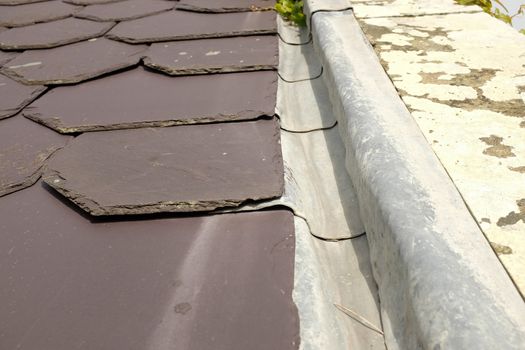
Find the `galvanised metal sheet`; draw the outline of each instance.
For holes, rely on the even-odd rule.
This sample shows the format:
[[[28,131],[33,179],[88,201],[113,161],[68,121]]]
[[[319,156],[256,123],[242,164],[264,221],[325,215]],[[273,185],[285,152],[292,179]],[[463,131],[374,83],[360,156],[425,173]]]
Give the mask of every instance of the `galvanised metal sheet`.
[[[274,11],[210,14],[175,10],[143,18],[119,23],[106,35],[112,39],[119,40],[131,43],[142,43],[206,38],[240,36],[276,33],[276,15]]]
[[[24,85],[0,74],[0,120],[14,115],[20,111],[25,106],[31,102],[43,92],[46,88],[43,86],[30,86]]]
[[[182,0],[178,2],[177,8],[189,11],[217,13],[228,12],[242,12],[251,11],[272,10],[275,4],[275,0]]]
[[[89,19],[96,21],[120,21],[140,18],[172,9],[175,5],[174,1],[154,0],[150,0],[146,1],[142,0],[129,0],[105,4],[91,5],[84,8],[76,14],[76,17]]]
[[[24,26],[42,22],[47,22],[65,18],[71,16],[78,8],[78,7],[56,0],[16,6],[0,6],[0,26],[13,27]]]
[[[157,126],[254,119],[263,115],[272,116],[275,110],[277,83],[277,73],[270,71],[178,77],[171,77],[137,68],[133,70],[91,81],[78,85],[55,88],[26,109],[24,115],[47,126],[64,133]]]
[[[297,310],[292,298],[294,274],[294,239],[293,214],[284,210],[212,216],[121,221],[96,221],[81,215],[39,184],[0,199],[0,299],[0,344],[6,349],[43,350],[97,349],[156,350],[237,350],[297,349],[299,345],[299,328]]]
[[[147,49],[146,45],[131,45],[103,38],[94,38],[81,42],[50,49],[36,50],[29,50],[24,52],[4,66],[1,72],[10,77],[25,84],[39,84],[43,85],[75,83],[138,64]]]
[[[105,23],[94,22],[88,20],[73,18],[68,18],[50,22],[15,28],[0,32],[0,49],[9,50],[35,49],[55,47],[84,40],[103,35],[115,24],[111,22]]]
[[[42,169],[48,157],[58,149],[62,148],[71,137],[58,134],[51,130],[28,120],[20,116],[17,116],[0,121],[0,196],[25,188],[33,184],[39,179]],[[5,232],[0,229],[1,234]]]
[[[280,130],[276,118],[251,122],[210,124],[86,133],[77,137],[50,160],[43,176],[44,181],[92,215],[119,215],[170,212],[207,211],[222,207],[234,207],[246,201],[274,198],[281,195],[284,187],[283,164],[280,143]]]
[[[214,73],[266,70],[276,70],[278,65],[278,56],[279,52],[277,36],[256,36],[210,39],[193,40],[164,43],[155,43],[151,45],[144,60],[144,64],[149,67],[173,75],[205,74]]]

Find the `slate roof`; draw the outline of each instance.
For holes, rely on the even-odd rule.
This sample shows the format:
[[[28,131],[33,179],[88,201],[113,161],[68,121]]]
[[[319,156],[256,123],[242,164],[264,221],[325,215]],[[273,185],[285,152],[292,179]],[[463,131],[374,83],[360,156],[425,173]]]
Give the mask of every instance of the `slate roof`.
[[[275,116],[278,56],[275,13],[270,0],[173,1],[103,0],[0,0],[0,281],[0,344],[7,349],[295,349],[299,347],[299,320],[293,298],[295,240],[293,213],[283,208],[220,215],[212,210],[282,196],[284,181],[279,124]]]

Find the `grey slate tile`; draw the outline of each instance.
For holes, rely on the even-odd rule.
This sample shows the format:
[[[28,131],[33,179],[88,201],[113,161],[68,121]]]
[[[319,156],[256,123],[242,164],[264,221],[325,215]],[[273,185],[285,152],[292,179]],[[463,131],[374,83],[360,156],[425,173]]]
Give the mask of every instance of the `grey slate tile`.
[[[64,146],[70,137],[58,134],[51,130],[28,120],[20,116],[16,116],[11,118],[0,121],[0,197],[10,193],[27,187],[35,183],[41,175],[42,168],[47,158],[58,149]],[[7,219],[5,216],[1,221]],[[0,232],[4,232],[1,228]]]
[[[15,58],[19,53],[15,52],[3,51],[0,50],[0,67]]]
[[[130,350],[158,349],[199,350],[237,350],[297,349],[299,345],[299,320],[292,296],[294,273],[294,239],[293,216],[289,211],[273,211],[200,217],[110,222],[90,222],[44,189],[40,183],[25,190],[0,198],[0,281],[0,330],[0,342],[5,349],[14,349],[21,343],[24,350],[62,350],[78,348],[105,350],[125,349]]]
[[[104,4],[118,2],[122,1],[124,0],[62,0],[66,3],[68,3],[78,5],[85,5]]]
[[[0,74],[0,120],[14,115],[20,111],[24,107],[31,102],[43,92],[46,88],[42,86],[30,86],[24,85]]]
[[[41,2],[48,1],[46,0],[0,0],[0,5],[13,6],[25,4]]]
[[[282,194],[284,183],[279,127],[275,118],[270,120],[262,120],[251,122],[213,124],[111,131],[81,134],[52,158],[43,177],[44,181],[92,215],[123,215],[168,212],[208,211],[223,207],[234,207],[248,200],[258,200],[278,197]]]
[[[24,26],[42,22],[47,22],[65,18],[71,16],[78,8],[78,7],[56,0],[54,1],[50,1],[14,6],[0,6],[0,26],[15,27]]]
[[[80,82],[100,75],[138,64],[148,47],[141,45],[131,45],[103,38],[95,38],[81,42],[50,49],[36,50],[29,50],[24,52],[4,66],[1,71],[12,78],[25,84],[38,84],[42,85],[57,84],[68,84]]]
[[[91,5],[86,7],[77,13],[76,17],[89,19],[96,21],[119,21],[135,19],[166,11],[171,9],[175,6],[173,1],[157,0],[150,0],[146,1],[142,0],[129,0],[127,1],[123,1],[97,5]]]
[[[189,11],[214,13],[233,12],[245,12],[249,11],[272,10],[276,2],[275,0],[180,0],[177,6],[177,8]]]
[[[9,29],[0,33],[0,49],[9,50],[33,49],[42,48],[50,48],[81,41],[103,35],[115,24],[111,22],[100,23],[82,19],[72,18],[67,18],[59,20],[45,23],[41,23],[28,26]]]
[[[255,119],[263,115],[269,116],[274,115],[276,101],[277,73],[272,71],[176,77],[171,77],[137,68],[133,70],[76,85],[55,88],[24,110],[24,116],[64,133],[145,127],[150,126],[165,126],[223,121]]]
[[[134,20],[119,23],[106,35],[113,39],[133,43],[141,43],[204,38],[225,37],[276,33],[276,12],[254,12],[234,13],[212,14],[196,13],[185,11],[168,11],[160,14]]]
[[[193,40],[152,44],[144,60],[144,64],[149,67],[173,75],[203,74],[229,72],[235,72],[261,70],[276,70],[278,65],[278,38],[274,36],[250,36],[243,37]]]

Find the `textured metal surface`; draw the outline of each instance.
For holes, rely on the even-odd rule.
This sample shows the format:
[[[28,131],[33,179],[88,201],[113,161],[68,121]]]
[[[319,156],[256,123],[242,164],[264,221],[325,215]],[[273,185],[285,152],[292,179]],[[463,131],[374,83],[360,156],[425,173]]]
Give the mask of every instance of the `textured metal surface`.
[[[110,38],[132,43],[139,43],[204,38],[225,37],[241,35],[276,34],[276,12],[256,12],[213,14],[194,13],[186,11],[170,11],[163,13],[143,18],[120,23],[107,34]]]
[[[256,119],[262,115],[274,115],[277,77],[275,72],[258,72],[223,74],[207,76],[173,77],[145,71],[142,67],[137,69],[70,87],[59,87],[51,91],[26,109],[24,115],[62,132],[95,131],[99,130],[132,128],[150,126],[164,126],[221,121]]]
[[[298,82],[308,80],[317,79],[322,75],[323,69],[322,65],[317,55],[311,42],[303,45],[290,45],[280,40],[279,44],[279,48],[281,55],[287,58],[279,61],[279,73],[281,78],[287,82]]]
[[[393,86],[352,13],[316,13],[312,19],[314,38],[325,67],[325,75],[346,147],[346,165],[356,189],[362,217],[367,233],[375,279],[378,283],[385,334],[388,349],[445,348],[470,349],[522,349],[525,341],[525,307],[521,298],[467,209],[464,202]]]
[[[9,29],[0,33],[0,49],[16,50],[29,49],[50,48],[80,41],[103,35],[115,24],[111,23],[100,23],[87,20],[71,18],[64,19],[45,23],[41,23],[28,26]]]
[[[94,215],[111,215],[165,212],[206,211],[222,207],[236,206],[246,201],[272,198],[280,196],[283,190],[283,167],[277,120],[273,119],[250,122],[123,130],[100,133],[87,133],[79,136],[50,160],[43,180],[84,209]]]
[[[173,75],[200,74],[227,72],[233,72],[276,69],[278,65],[278,38],[274,36],[250,36],[230,38],[206,39],[152,44],[143,63],[149,67]]]
[[[5,301],[0,304],[0,342],[5,349],[41,350],[46,349],[62,350],[79,349],[115,350],[173,349],[188,350],[298,349],[299,329],[297,311],[292,299],[294,256],[293,216],[288,211],[277,211],[201,217],[109,222],[92,222],[79,214],[48,192],[39,183],[28,189],[0,198],[0,280],[0,297]]]
[[[75,83],[117,70],[138,64],[148,47],[141,45],[131,45],[103,38],[95,38],[89,40],[56,48],[39,50],[27,50],[3,67],[1,72],[25,84],[66,84]]]
[[[76,17],[99,21],[118,21],[135,19],[158,13],[172,9],[175,6],[173,1],[156,0],[150,0],[146,1],[140,0],[130,0],[126,1],[121,1],[113,3],[87,6],[77,13],[76,12]]]
[[[0,6],[0,26],[13,27],[23,26],[43,22],[47,22],[68,17],[74,13],[77,8],[78,7],[56,0],[16,6]]]
[[[37,96],[47,89],[42,86],[30,86],[24,85],[9,78],[2,75],[0,75],[0,119],[7,118],[17,113],[25,106],[34,100]]]
[[[233,12],[260,11],[261,10],[272,10],[275,3],[275,0],[182,0],[178,2],[177,8],[189,11],[214,13]]]
[[[54,152],[65,145],[69,137],[58,134],[51,130],[28,120],[20,116],[17,116],[0,121],[0,196],[16,191],[29,186],[36,182],[41,174],[41,169],[48,157]],[[7,219],[4,216],[0,221]]]

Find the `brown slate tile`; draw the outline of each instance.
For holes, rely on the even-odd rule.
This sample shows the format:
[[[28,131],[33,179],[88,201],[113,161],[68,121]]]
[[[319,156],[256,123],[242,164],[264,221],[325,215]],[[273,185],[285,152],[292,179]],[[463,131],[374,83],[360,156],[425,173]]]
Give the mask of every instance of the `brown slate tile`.
[[[180,350],[240,350],[297,349],[299,345],[299,323],[297,311],[292,299],[294,272],[294,240],[293,214],[284,210],[199,217],[93,223],[72,210],[45,190],[40,183],[25,190],[0,198],[0,299],[0,342],[5,349],[44,350],[96,349],[101,350],[175,349]]]
[[[16,57],[18,54],[17,52],[1,51],[0,49],[0,67],[7,63]]]
[[[150,0],[146,1],[142,0],[127,0],[113,3],[87,6],[76,14],[76,17],[99,21],[119,21],[135,19],[155,14],[169,10],[174,7],[174,1],[154,0]]]
[[[111,22],[106,23],[94,22],[88,20],[73,18],[64,19],[45,23],[41,23],[23,27],[9,29],[0,33],[0,49],[9,50],[14,50],[44,48],[50,48],[81,41],[103,35],[115,24]]]
[[[20,116],[11,118],[0,121],[0,197],[9,193],[22,189],[31,185],[37,181],[41,174],[42,167],[49,156],[58,149],[63,147],[69,139],[69,137],[58,134],[51,130],[30,121]]]
[[[276,2],[275,0],[180,0],[177,8],[189,11],[214,13],[235,12],[257,11],[264,10],[272,10]]]
[[[118,2],[124,1],[122,0],[62,0],[66,3],[68,3],[78,5],[87,5],[104,4]]]
[[[277,73],[269,71],[223,74],[200,76],[171,77],[137,68],[133,70],[72,86],[60,87],[55,88],[24,110],[25,116],[63,133],[132,128],[151,126],[165,126],[222,121],[255,119],[263,115],[269,116],[274,115],[276,99],[277,81]]]
[[[280,197],[283,189],[283,167],[278,123],[275,118],[270,120],[262,120],[251,122],[213,124],[111,131],[81,134],[52,158],[43,177],[44,181],[92,215],[120,215],[171,212],[207,211],[222,207],[234,207],[246,201]]]
[[[185,11],[171,11],[134,20],[119,23],[106,35],[113,39],[134,43],[158,42],[163,41],[236,36],[245,35],[276,34],[276,16],[274,12],[256,12],[234,13],[212,14],[196,13]]]
[[[100,75],[138,64],[148,47],[143,45],[131,45],[103,38],[96,38],[85,41],[50,49],[25,51],[2,68],[2,73],[25,84],[68,84],[80,82]]]
[[[47,22],[65,18],[71,16],[78,8],[78,7],[63,3],[64,2],[56,0],[16,6],[0,6],[0,26],[15,27],[24,26],[42,22]]]
[[[13,6],[18,5],[29,4],[31,3],[44,2],[48,0],[0,0],[0,5]]]
[[[43,92],[46,88],[42,86],[27,86],[13,80],[5,76],[0,74],[0,120],[14,115],[20,111],[24,107],[31,102]]]
[[[273,36],[257,36],[211,39],[206,39],[152,44],[143,63],[150,68],[159,70],[171,75],[206,74],[211,73],[248,71],[277,69],[278,63],[278,37]]]

